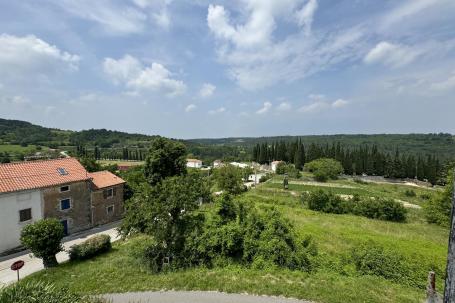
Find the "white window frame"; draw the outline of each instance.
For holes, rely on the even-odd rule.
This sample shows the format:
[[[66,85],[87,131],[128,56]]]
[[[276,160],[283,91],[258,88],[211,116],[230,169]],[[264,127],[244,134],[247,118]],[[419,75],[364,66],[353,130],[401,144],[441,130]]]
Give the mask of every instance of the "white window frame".
[[[69,185],[65,185],[61,186],[60,185],[59,192],[62,193],[69,192],[71,190],[71,186]],[[64,191],[62,191],[62,188],[64,187],[68,187],[68,190]]]
[[[115,211],[115,207],[113,203],[112,205],[106,206],[106,214],[109,215],[113,215]],[[109,209],[111,207],[112,207],[112,211],[110,214]]]
[[[22,224],[30,222],[33,220],[33,210],[30,206],[29,208],[19,209],[18,212],[18,217],[19,215],[18,221],[21,225]],[[27,210],[30,209],[30,219],[22,221],[21,220],[20,216],[20,212],[24,210]]]
[[[60,211],[67,211],[73,208],[72,198],[70,197],[62,199],[59,200],[59,205]],[[66,209],[62,209],[62,201],[65,200],[69,200],[70,206],[70,207]]]

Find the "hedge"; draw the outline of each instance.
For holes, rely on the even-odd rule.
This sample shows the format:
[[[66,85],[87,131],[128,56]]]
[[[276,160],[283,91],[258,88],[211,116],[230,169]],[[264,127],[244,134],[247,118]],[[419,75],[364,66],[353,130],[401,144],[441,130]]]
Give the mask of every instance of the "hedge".
[[[84,242],[80,244],[74,245],[70,248],[69,255],[71,260],[81,260],[88,259],[106,252],[111,249],[111,241],[109,235],[97,235],[88,239]]]

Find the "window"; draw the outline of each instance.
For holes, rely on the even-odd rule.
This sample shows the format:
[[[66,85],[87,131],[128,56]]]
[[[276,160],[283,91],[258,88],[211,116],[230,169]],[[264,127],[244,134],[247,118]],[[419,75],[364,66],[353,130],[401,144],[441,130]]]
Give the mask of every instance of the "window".
[[[64,169],[66,168],[57,168],[58,173],[63,176],[64,175],[68,175],[68,172]]]
[[[114,195],[114,190],[113,188],[109,188],[109,189],[104,190],[103,194],[105,199],[108,198],[112,198]]]
[[[108,215],[112,215],[114,212],[114,205],[109,205],[111,206],[106,207],[106,211]]]
[[[69,185],[65,185],[65,186],[60,187],[60,192],[66,192],[70,190],[70,186]]]
[[[65,199],[60,200],[60,206],[61,210],[66,210],[71,208],[71,199],[69,198]]]
[[[32,219],[32,212],[31,208],[27,208],[29,209],[24,209],[19,211],[19,221],[22,222],[28,221]]]

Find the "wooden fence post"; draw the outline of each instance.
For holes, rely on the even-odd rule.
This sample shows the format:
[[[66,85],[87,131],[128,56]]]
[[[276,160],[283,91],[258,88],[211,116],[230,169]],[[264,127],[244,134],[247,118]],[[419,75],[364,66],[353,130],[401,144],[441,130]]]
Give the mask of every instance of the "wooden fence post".
[[[451,219],[449,240],[448,249],[447,263],[446,272],[445,286],[444,297],[444,303],[455,303],[455,222],[454,218],[455,214],[455,170],[454,173],[454,191],[452,197],[452,204]]]

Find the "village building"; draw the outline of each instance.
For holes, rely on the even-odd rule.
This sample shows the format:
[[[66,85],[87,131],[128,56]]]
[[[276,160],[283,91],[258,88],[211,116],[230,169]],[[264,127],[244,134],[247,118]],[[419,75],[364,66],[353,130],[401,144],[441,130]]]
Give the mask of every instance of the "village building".
[[[274,161],[272,162],[271,163],[271,168],[273,172],[276,172],[277,166],[281,163],[283,163],[283,161]]]
[[[20,246],[20,232],[24,226],[43,218],[57,218],[64,227],[65,234],[69,234],[90,228],[98,224],[110,222],[120,218],[119,212],[114,211],[112,215],[108,214],[104,217],[95,218],[100,221],[94,221],[97,209],[93,205],[94,200],[100,208],[104,204],[104,209],[110,205],[117,205],[117,211],[123,211],[123,180],[106,174],[94,175],[89,174],[76,158],[61,158],[61,159],[30,161],[4,164],[0,164],[0,253]],[[107,188],[116,188],[117,197],[113,200],[104,202],[99,199],[97,195],[98,191]]]
[[[213,168],[217,168],[223,166],[223,162],[220,160],[215,160],[213,163]]]
[[[245,163],[233,162],[228,163],[233,166],[241,168],[246,168],[251,166]]]
[[[88,174],[92,181],[91,186],[91,191],[93,215],[92,221],[94,225],[98,225],[103,224],[121,219],[124,211],[123,206],[123,194],[125,181],[117,176],[108,171],[101,171]]]
[[[197,159],[187,159],[187,164],[185,165],[189,168],[201,168],[202,166],[202,161]]]

